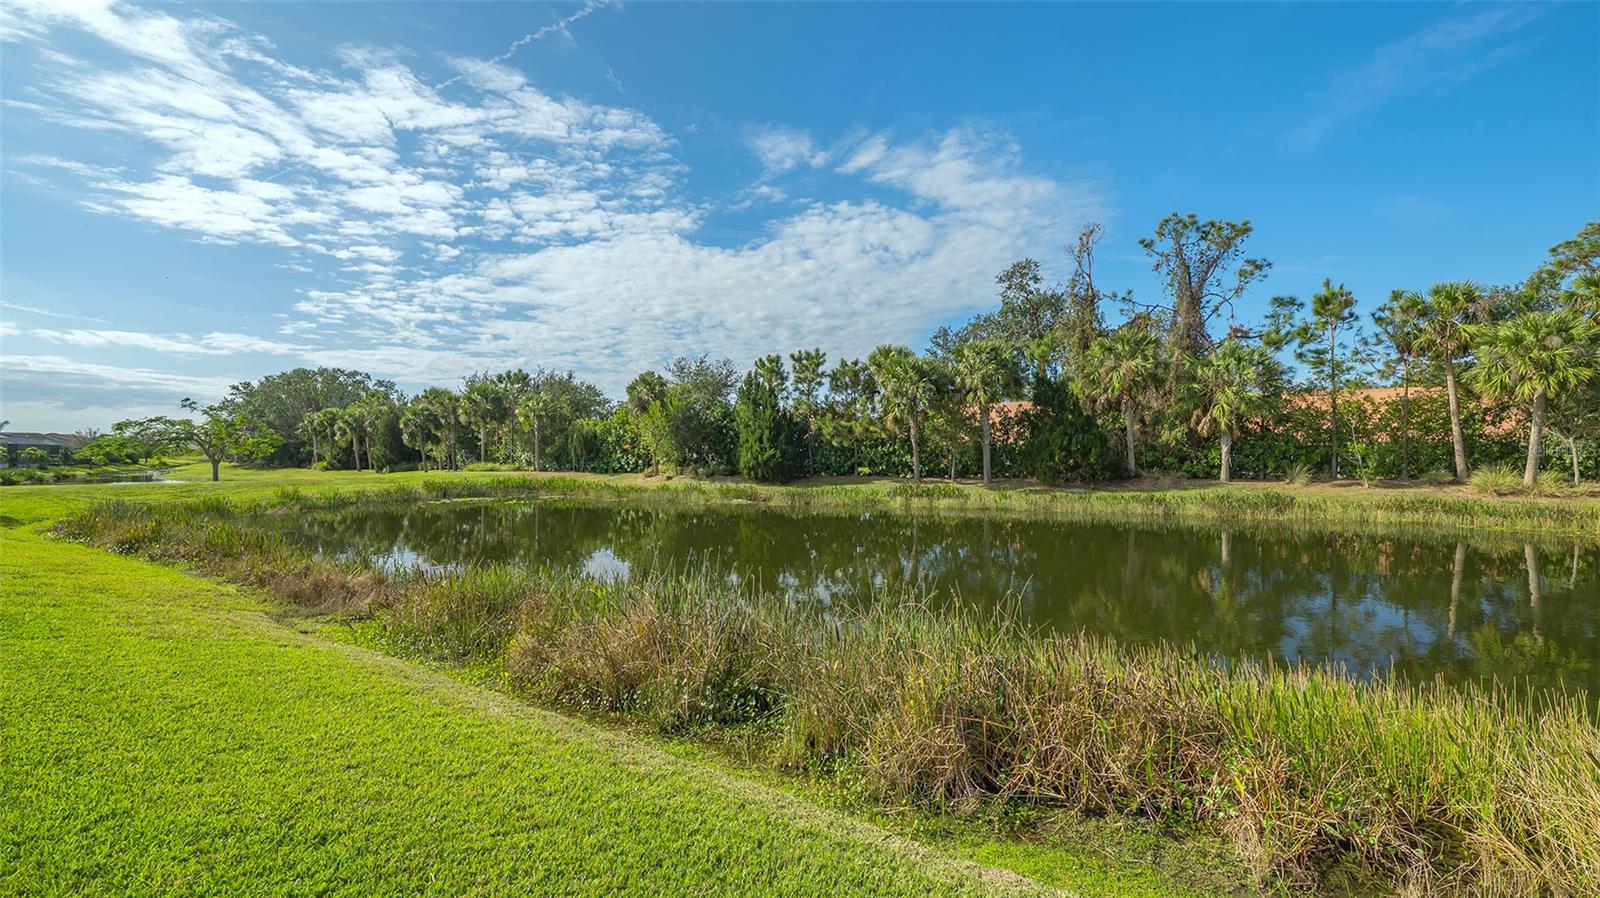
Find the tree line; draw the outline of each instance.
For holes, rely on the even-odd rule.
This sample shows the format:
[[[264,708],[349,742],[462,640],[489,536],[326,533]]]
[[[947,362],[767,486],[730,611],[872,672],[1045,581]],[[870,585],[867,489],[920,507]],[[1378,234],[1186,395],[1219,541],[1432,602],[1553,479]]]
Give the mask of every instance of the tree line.
[[[270,464],[385,470],[502,465],[542,471],[737,473],[764,481],[855,474],[1037,479],[1045,482],[1094,481],[1155,471],[1228,479],[1320,470],[1330,477],[1467,479],[1473,467],[1521,459],[1524,483],[1532,486],[1553,446],[1570,461],[1572,480],[1600,472],[1600,221],[1589,223],[1519,284],[1486,285],[1464,280],[1394,291],[1362,315],[1352,292],[1329,278],[1312,297],[1275,296],[1260,320],[1241,320],[1236,307],[1270,272],[1271,262],[1246,254],[1252,224],[1173,214],[1139,242],[1165,287],[1154,303],[1097,283],[1094,262],[1103,229],[1090,224],[1067,251],[1071,274],[1063,284],[1046,284],[1038,260],[1021,259],[997,275],[998,306],[957,328],[939,328],[921,353],[901,345],[881,345],[862,359],[830,360],[820,348],[763,356],[746,372],[727,359],[685,357],[634,378],[620,402],[570,372],[513,370],[471,374],[458,389],[431,387],[408,397],[392,382],[342,368],[295,369],[237,385],[214,405],[185,401],[197,420],[158,418],[119,422],[107,438],[195,447],[215,464],[226,458]],[[1395,401],[1373,399],[1363,388],[1395,387]],[[1118,309],[1120,324],[1107,326],[1105,310]]]

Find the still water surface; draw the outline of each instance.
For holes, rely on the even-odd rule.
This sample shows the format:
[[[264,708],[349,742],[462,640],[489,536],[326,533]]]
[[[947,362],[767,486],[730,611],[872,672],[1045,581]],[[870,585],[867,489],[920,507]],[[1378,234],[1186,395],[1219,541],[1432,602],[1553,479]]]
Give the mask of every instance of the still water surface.
[[[1469,539],[1275,530],[1224,530],[1179,526],[1159,528],[1007,518],[872,514],[798,514],[744,506],[686,509],[558,502],[431,502],[403,509],[359,510],[309,517],[292,524],[291,535],[332,556],[366,555],[388,566],[447,566],[474,561],[500,561],[624,577],[698,566],[805,601],[844,606],[910,585],[927,590],[933,602],[989,607],[1008,601],[1038,626],[1069,632],[1083,629],[1133,643],[1176,643],[1219,654],[1338,664],[1360,675],[1393,670],[1415,680],[1439,676],[1458,682],[1492,675],[1547,687],[1563,683],[1600,695],[1600,546],[1567,542],[1528,544],[1502,537]]]

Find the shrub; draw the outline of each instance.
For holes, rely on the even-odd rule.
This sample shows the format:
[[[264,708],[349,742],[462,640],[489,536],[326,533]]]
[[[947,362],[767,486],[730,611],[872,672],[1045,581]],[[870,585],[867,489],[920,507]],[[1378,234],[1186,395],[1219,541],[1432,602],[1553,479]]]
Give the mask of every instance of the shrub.
[[[1519,494],[1525,491],[1521,474],[1508,462],[1484,466],[1472,472],[1469,479],[1469,486],[1479,494],[1501,496]]]
[[[1023,416],[1027,435],[1023,450],[1029,473],[1044,483],[1091,482],[1108,480],[1121,462],[1105,431],[1085,412],[1068,382],[1041,375],[1035,378],[1032,395],[1033,404]]]
[[[895,499],[947,499],[960,497],[963,491],[955,484],[945,483],[902,482],[891,485],[886,491],[886,495]]]
[[[35,469],[29,468],[6,468],[0,470],[0,485],[16,485],[36,482],[48,479],[43,473]]]
[[[1304,462],[1297,462],[1290,465],[1284,476],[1284,483],[1301,487],[1307,486],[1313,481],[1314,475],[1311,466]]]
[[[1538,474],[1533,490],[1534,494],[1541,496],[1559,496],[1565,494],[1571,486],[1570,476],[1557,469],[1545,469]]]
[[[490,462],[476,462],[465,465],[464,470],[471,472],[513,472],[523,470],[519,466],[511,464]]]

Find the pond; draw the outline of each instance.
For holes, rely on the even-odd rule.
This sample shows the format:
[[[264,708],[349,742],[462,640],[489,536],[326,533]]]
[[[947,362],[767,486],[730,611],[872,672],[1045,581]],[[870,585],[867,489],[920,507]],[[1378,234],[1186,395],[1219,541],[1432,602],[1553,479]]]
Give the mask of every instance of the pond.
[[[34,473],[31,469],[3,469],[15,472],[27,470],[27,475],[13,473],[8,476],[0,474],[0,485],[8,486],[19,485],[109,485],[163,483],[174,483],[181,482],[163,477],[166,472],[117,472],[77,471],[63,476],[47,472]]]
[[[331,556],[367,555],[387,566],[447,566],[474,561],[500,561],[623,577],[702,566],[734,580],[836,608],[911,585],[927,591],[928,601],[988,608],[1007,602],[1038,627],[1109,635],[1127,643],[1188,645],[1226,657],[1245,656],[1341,665],[1361,677],[1392,670],[1415,681],[1439,676],[1454,682],[1495,676],[1543,687],[1565,683],[1600,695],[1600,546],[1569,542],[1526,543],[1501,536],[1461,539],[1430,535],[1134,526],[975,516],[793,513],[756,507],[667,508],[551,501],[440,501],[399,509],[362,509],[308,516],[292,524],[290,536]]]

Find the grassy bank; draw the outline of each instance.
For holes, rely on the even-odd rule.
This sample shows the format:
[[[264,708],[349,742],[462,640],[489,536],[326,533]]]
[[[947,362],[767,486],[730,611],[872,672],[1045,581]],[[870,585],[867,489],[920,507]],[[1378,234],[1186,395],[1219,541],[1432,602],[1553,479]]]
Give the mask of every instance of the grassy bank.
[[[888,601],[841,620],[695,576],[664,577],[628,586],[492,566],[392,580],[357,563],[341,565],[310,557],[241,517],[245,513],[286,513],[350,500],[348,494],[282,490],[248,493],[241,505],[216,495],[194,502],[100,504],[68,518],[60,533],[123,553],[196,563],[220,576],[268,588],[303,607],[371,615],[371,628],[389,648],[498,673],[510,687],[545,704],[626,716],[668,733],[738,734],[761,763],[818,771],[879,801],[949,809],[989,806],[1131,816],[1224,834],[1267,882],[1304,886],[1353,868],[1391,888],[1443,893],[1588,895],[1600,890],[1600,726],[1582,701],[1471,690],[1356,683],[1331,674],[1242,664],[1228,668],[1174,651],[1124,649],[1092,639],[1038,636],[1007,620],[932,613],[916,603]],[[766,502],[812,495],[810,489],[693,484],[653,494]],[[528,489],[526,480],[445,480],[416,484],[391,502]],[[957,498],[876,487],[828,488],[850,502],[954,502]],[[548,478],[538,489],[628,492],[639,487],[603,480]]]
[[[1273,524],[1283,522],[1323,527],[1422,527],[1455,531],[1498,531],[1600,540],[1600,496],[1545,498],[1476,495],[1465,487],[1415,484],[1361,487],[1354,484],[1297,486],[1274,483],[1221,484],[1203,481],[1140,482],[1096,489],[1052,488],[1018,481],[987,489],[978,484],[886,479],[819,479],[788,485],[759,484],[746,481],[647,478],[635,475],[608,475],[453,472],[353,475],[348,472],[300,472],[240,471],[246,482],[269,482],[298,487],[342,486],[347,483],[367,488],[399,478],[400,485],[470,482],[516,494],[529,477],[536,481],[538,492],[637,499],[658,495],[669,502],[750,502],[797,509],[928,511],[1026,515],[1084,521],[1160,522],[1185,521],[1212,524]],[[196,476],[196,469],[181,469],[174,476]]]
[[[1245,874],[1217,840],[1173,837],[1122,819],[1090,821],[1005,813],[953,816],[867,802],[847,781],[768,765],[762,727],[650,739],[653,727],[621,715],[603,715],[601,730],[473,686],[488,667],[416,666],[411,652],[379,631],[381,616],[350,624],[306,617],[257,590],[233,588],[133,557],[49,539],[43,533],[60,516],[108,496],[144,503],[223,496],[250,503],[275,499],[277,487],[240,481],[154,485],[19,488],[0,494],[0,795],[0,894],[663,894],[1046,894],[1164,898],[1245,893]]]
[[[1049,891],[1014,876],[966,863],[735,777],[393,659],[284,626],[259,595],[88,547],[63,544],[14,527],[0,532],[0,796],[0,895],[489,894],[635,895],[1040,894]]]
[[[305,469],[254,469],[225,466],[223,483],[209,483],[209,466],[191,463],[167,472],[180,483],[122,486],[118,494],[133,499],[178,499],[223,493],[238,501],[281,502],[280,490],[297,490],[303,501],[323,501],[317,497],[398,488],[418,490],[421,496],[482,495],[567,495],[638,502],[705,503],[751,503],[791,509],[998,514],[1085,521],[1333,528],[1373,531],[1424,528],[1433,533],[1502,533],[1600,542],[1600,497],[1537,498],[1477,496],[1464,487],[1419,485],[1386,487],[1195,482],[1129,485],[1093,490],[1056,489],[1024,484],[1005,484],[989,490],[975,484],[892,480],[816,480],[781,486],[738,481],[646,478],[635,475],[538,474],[493,472],[318,472]],[[87,486],[56,485],[44,500],[48,508],[78,504],[106,494]],[[40,491],[13,487],[5,492],[24,511]]]

